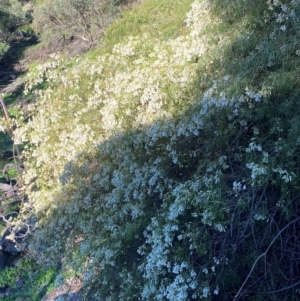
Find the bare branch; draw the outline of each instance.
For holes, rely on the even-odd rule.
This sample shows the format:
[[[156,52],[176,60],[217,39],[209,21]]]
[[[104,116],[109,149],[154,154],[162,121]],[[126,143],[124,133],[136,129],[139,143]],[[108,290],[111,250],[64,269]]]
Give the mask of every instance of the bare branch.
[[[291,225],[300,219],[300,217],[298,217],[281,229],[273,239],[267,248],[265,252],[258,257],[257,258],[254,263],[248,275],[238,291],[236,295],[233,300],[234,301],[239,299],[241,292],[245,285],[252,273],[256,265],[261,258],[266,257],[267,254],[269,250],[274,243],[275,241],[282,233],[284,231]],[[282,291],[288,289],[286,288],[278,291],[275,292],[277,292]],[[293,284],[292,288],[294,286]]]

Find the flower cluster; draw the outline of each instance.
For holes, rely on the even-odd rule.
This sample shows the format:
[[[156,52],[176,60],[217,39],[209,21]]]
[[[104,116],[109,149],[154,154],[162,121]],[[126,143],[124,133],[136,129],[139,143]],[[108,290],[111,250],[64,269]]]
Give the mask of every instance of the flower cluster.
[[[274,17],[276,21],[276,22],[280,24],[280,30],[282,31],[286,31],[288,27],[288,20],[290,19],[294,19],[296,16],[295,11],[295,7],[297,7],[297,1],[289,1],[290,3],[285,4],[278,0],[268,0],[267,2],[269,10],[274,12]]]
[[[33,117],[28,121],[27,116],[24,117],[26,121],[18,120],[18,127],[15,132],[15,144],[28,143],[31,145],[23,154],[27,159],[25,182],[31,184],[34,176],[39,175],[38,182],[45,183],[49,186],[56,185],[66,163],[75,159],[79,152],[90,149],[116,132],[150,123],[159,118],[169,117],[185,108],[189,102],[187,98],[188,90],[196,74],[196,66],[193,62],[193,58],[201,56],[205,53],[205,45],[201,38],[201,29],[198,20],[199,5],[196,1],[192,9],[195,13],[188,17],[187,22],[191,32],[185,36],[180,36],[165,43],[159,40],[149,39],[148,33],[135,37],[129,37],[126,41],[114,46],[111,52],[100,56],[92,63],[87,59],[80,61],[68,62],[61,55],[55,54],[51,56],[51,60],[33,70],[29,76],[26,86],[26,92],[41,87],[38,105],[33,108]],[[65,123],[71,119],[73,123]],[[84,94],[82,88],[84,84],[85,90]]]
[[[260,242],[265,246],[272,242],[272,236],[278,229],[278,222],[266,225],[276,215],[285,214],[283,220],[289,217],[287,213],[296,202],[284,201],[298,195],[297,174],[300,138],[298,132],[300,114],[294,114],[296,97],[286,103],[277,100],[273,94],[276,89],[267,84],[245,83],[231,94],[223,87],[234,87],[243,75],[216,73],[216,78],[201,83],[201,92],[197,78],[197,61],[209,56],[209,43],[203,38],[210,23],[210,1],[195,1],[186,19],[188,33],[166,41],[152,37],[146,32],[139,36],[130,36],[93,60],[87,58],[69,61],[56,56],[29,77],[28,88],[39,87],[40,96],[30,117],[24,122],[16,120],[15,142],[24,143],[25,172],[24,179],[30,200],[24,210],[33,210],[40,218],[34,235],[28,246],[30,253],[46,262],[66,258],[69,265],[82,275],[86,288],[96,289],[96,295],[109,300],[215,300],[242,284],[240,275],[251,265]],[[223,36],[214,46],[221,53],[232,41]],[[260,270],[250,279],[265,281],[266,270]],[[246,59],[262,55],[262,42],[257,52],[253,51]],[[274,0],[269,4],[281,9]],[[287,123],[283,117],[284,113],[290,116]],[[222,20],[213,19],[214,26]],[[223,57],[215,63],[221,65]]]

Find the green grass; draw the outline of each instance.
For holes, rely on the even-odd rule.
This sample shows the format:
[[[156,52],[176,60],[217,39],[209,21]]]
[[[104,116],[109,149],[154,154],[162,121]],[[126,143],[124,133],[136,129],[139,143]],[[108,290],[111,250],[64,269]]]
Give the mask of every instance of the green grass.
[[[7,286],[9,289],[9,293],[7,297],[2,297],[2,301],[12,301],[19,300],[18,298],[23,298],[20,300],[26,301],[40,301],[46,293],[51,292],[55,288],[56,282],[55,284],[56,273],[55,269],[51,267],[45,267],[37,265],[34,261],[29,261],[21,259],[16,266],[4,269],[0,271],[0,286]],[[18,283],[22,283],[18,286]]]
[[[152,1],[145,1],[140,5],[135,7],[131,10],[123,14],[122,18],[118,19],[106,32],[104,41],[109,44],[113,45],[120,42],[125,38],[129,36],[134,36],[142,34],[145,32],[150,33],[151,36],[156,37],[160,37],[163,39],[167,39],[175,36],[181,33],[184,28],[184,21],[187,13],[190,9],[191,0],[185,1],[175,0],[171,2],[167,0],[154,0]]]
[[[87,56],[93,58],[101,53],[109,51],[115,44],[123,42],[130,36],[137,36],[146,33],[155,38],[160,38],[165,41],[169,38],[173,38],[181,34],[183,34],[187,31],[184,25],[186,14],[190,9],[190,5],[194,1],[190,0],[181,1],[179,0],[175,0],[171,2],[168,0],[152,0],[154,1],[145,0],[141,4],[134,7],[130,10],[123,12],[121,18],[117,19],[112,25],[107,28],[102,43],[105,47],[88,52]]]

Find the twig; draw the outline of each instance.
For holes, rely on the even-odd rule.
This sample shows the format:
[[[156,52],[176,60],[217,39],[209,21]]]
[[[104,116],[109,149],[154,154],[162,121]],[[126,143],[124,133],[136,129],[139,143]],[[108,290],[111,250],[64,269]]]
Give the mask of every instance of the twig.
[[[277,290],[266,292],[259,292],[259,294],[272,294],[284,291],[294,287],[300,284],[300,281],[299,281],[295,283],[283,288]]]
[[[298,217],[287,225],[282,229],[281,229],[271,242],[264,253],[259,256],[255,261],[248,275],[238,291],[236,295],[233,300],[234,301],[238,300],[240,294],[245,285],[252,273],[257,263],[261,258],[266,256],[269,250],[275,241],[281,234],[282,232],[292,224],[296,222],[296,221],[300,219],[300,217]],[[276,292],[288,289],[289,287],[284,289],[276,291]],[[295,285],[290,286],[291,287]]]

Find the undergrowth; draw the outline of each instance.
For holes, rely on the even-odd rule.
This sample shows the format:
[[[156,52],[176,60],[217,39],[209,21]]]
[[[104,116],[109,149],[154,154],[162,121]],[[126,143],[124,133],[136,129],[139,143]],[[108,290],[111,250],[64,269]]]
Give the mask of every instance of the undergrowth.
[[[160,5],[155,1],[145,1],[109,28],[105,47],[84,57],[71,60],[57,54],[43,65],[37,67],[28,75],[27,90],[40,94],[28,115],[15,118],[15,143],[24,143],[25,173],[23,177],[29,200],[24,206],[22,218],[35,214],[38,218],[34,233],[24,248],[29,256],[44,264],[55,264],[62,260],[80,276],[84,284],[82,294],[86,300],[94,300],[100,296],[108,300],[266,300],[297,300],[299,296],[299,201],[299,95],[299,25],[300,1],[294,0],[261,2],[257,0],[251,2],[231,0],[194,1],[187,15],[184,7],[190,5],[190,1],[164,1]],[[178,23],[170,22],[173,13]]]
[[[11,267],[4,269],[0,271],[0,286],[2,289],[9,288],[6,293],[2,295],[1,299],[4,301],[13,301],[17,300],[32,301],[40,301],[46,293],[50,292],[54,289],[58,282],[58,279],[56,279],[56,270],[52,267],[47,267],[37,264],[33,260],[28,261],[28,260],[23,259],[18,262],[16,266]]]

